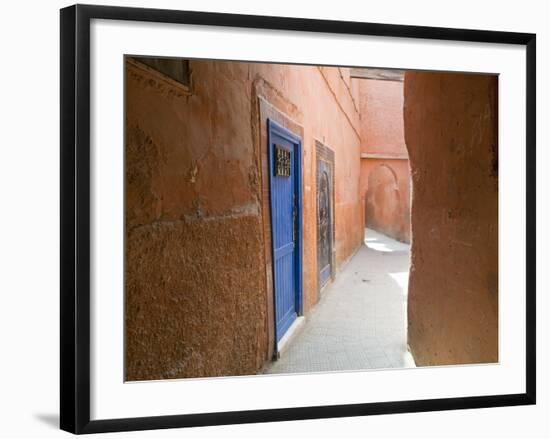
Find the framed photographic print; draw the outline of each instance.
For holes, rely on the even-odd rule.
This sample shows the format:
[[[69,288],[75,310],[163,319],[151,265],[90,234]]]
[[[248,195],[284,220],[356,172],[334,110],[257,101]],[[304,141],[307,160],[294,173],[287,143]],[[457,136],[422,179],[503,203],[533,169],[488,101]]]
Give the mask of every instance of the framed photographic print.
[[[61,10],[61,428],[74,433],[86,433],[535,404],[535,34],[165,10],[76,5]]]

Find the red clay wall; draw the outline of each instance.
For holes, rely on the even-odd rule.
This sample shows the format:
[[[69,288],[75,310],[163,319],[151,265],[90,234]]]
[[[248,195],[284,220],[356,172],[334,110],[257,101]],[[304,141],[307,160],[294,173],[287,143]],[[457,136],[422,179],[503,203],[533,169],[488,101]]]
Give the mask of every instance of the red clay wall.
[[[410,212],[410,173],[408,160],[399,160],[371,158],[367,159],[362,158],[361,163],[361,179],[364,209],[365,226],[381,232],[402,242],[410,243],[411,239]]]
[[[360,245],[363,231],[359,190],[360,146],[357,98],[350,87],[349,69],[228,62],[191,61],[192,85],[190,93],[131,62],[126,65],[126,379],[131,380],[250,374],[256,373],[270,356],[269,273],[269,241],[265,226],[269,214],[266,210],[265,144],[260,133],[266,122],[260,119],[259,101],[263,101],[293,122],[303,134],[304,303],[306,312],[317,300],[315,138],[335,151],[336,176],[335,213],[337,266],[348,259]]]
[[[317,240],[316,167],[315,140],[319,140],[335,152],[335,256],[337,269],[341,267],[355,252],[361,243],[363,234],[363,228],[361,223],[362,209],[359,190],[360,168],[360,131],[358,98],[349,85],[349,69],[307,66],[272,65],[268,64],[250,64],[250,77],[253,81],[254,93],[267,101],[273,110],[300,127],[303,132],[303,216],[304,238],[304,305],[306,312],[318,301],[317,274]],[[267,180],[263,187],[267,190]],[[260,141],[262,149],[265,142]],[[265,120],[259,122],[264,125]]]
[[[370,153],[384,153],[399,156],[406,154],[406,148],[404,138],[403,109],[403,82],[371,79],[356,79],[359,83],[362,139],[361,146],[361,152]]]
[[[498,152],[497,107],[498,84],[496,76],[437,73],[412,73],[405,74],[405,129],[413,180],[412,225],[413,234],[412,255],[408,299],[408,330],[409,344],[417,365],[432,365],[498,362]]]
[[[403,82],[366,79],[353,79],[358,83],[361,120],[361,192],[364,205],[364,223],[368,227],[405,242],[410,242],[410,176],[407,151],[404,139],[403,110]]]

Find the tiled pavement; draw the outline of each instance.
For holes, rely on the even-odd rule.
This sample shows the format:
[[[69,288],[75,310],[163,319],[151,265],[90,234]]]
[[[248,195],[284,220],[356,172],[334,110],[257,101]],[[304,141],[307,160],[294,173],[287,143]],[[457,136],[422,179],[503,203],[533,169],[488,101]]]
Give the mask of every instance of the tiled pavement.
[[[335,281],[324,290],[320,301],[309,313],[303,328],[290,343],[279,359],[267,367],[265,373],[294,373],[365,369],[414,367],[414,361],[407,350],[406,319],[407,288],[409,264],[409,245],[398,242],[367,228],[364,244],[336,277]]]

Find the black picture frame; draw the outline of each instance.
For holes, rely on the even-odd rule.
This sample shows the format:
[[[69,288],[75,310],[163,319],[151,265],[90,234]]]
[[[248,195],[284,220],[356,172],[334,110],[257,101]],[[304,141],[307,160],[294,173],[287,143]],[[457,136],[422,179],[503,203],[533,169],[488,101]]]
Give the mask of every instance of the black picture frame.
[[[60,132],[61,200],[60,343],[60,428],[77,434],[166,428],[281,421],[396,413],[432,411],[535,404],[536,398],[536,284],[536,203],[535,173],[536,147],[536,34],[504,32],[307,19],[103,6],[75,5],[60,10],[60,84],[61,93]],[[527,168],[526,223],[526,392],[516,394],[307,407],[215,413],[188,414],[120,419],[90,420],[90,144],[90,23],[92,19],[120,20],[314,32],[505,44],[526,46],[526,164]]]

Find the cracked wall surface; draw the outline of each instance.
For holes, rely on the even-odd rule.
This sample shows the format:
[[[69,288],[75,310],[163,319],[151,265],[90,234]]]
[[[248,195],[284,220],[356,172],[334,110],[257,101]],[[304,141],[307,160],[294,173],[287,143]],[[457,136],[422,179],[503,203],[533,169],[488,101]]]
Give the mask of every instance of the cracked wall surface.
[[[491,75],[407,72],[405,76],[405,133],[413,180],[412,225],[413,234],[408,299],[408,332],[409,344],[417,365],[431,365],[488,363],[498,361],[498,159],[497,155],[498,147],[498,77]]]

